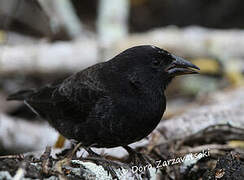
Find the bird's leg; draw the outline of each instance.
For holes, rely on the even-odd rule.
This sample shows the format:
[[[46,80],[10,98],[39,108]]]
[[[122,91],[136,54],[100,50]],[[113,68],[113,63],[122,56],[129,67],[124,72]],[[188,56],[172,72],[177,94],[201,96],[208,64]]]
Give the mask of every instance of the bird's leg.
[[[153,165],[155,164],[153,160],[148,156],[138,152],[134,150],[128,146],[123,146],[124,150],[125,148],[126,150],[129,154],[129,158],[132,162],[136,163],[134,162],[138,162],[139,159],[139,164],[140,162],[143,166],[144,165],[149,163]]]
[[[129,167],[122,164],[111,161],[110,161],[106,159],[102,156],[98,154],[91,150],[91,148],[87,148],[87,146],[85,149],[88,153],[91,158],[86,158],[86,159],[98,161],[104,162],[111,165],[112,166],[116,167],[117,169],[121,169],[121,167],[127,168]]]
[[[55,165],[55,170],[60,173],[63,174],[62,167],[65,165],[69,165],[71,160],[72,160],[72,158],[77,151],[81,145],[81,143],[78,143],[74,148],[64,159],[57,161],[57,163]]]
[[[116,163],[105,159],[105,158],[98,154],[93,151],[92,150],[90,147],[84,147],[84,148],[88,153],[90,157],[86,158],[85,159],[93,161],[95,164],[100,165],[108,172],[108,174],[110,173],[113,179],[119,179],[116,173],[112,167],[113,166],[117,168],[121,168],[121,165],[120,165]]]
[[[89,156],[95,157],[102,158],[102,156],[98,154],[93,151],[92,150],[90,147],[84,147],[84,149],[88,152]]]
[[[134,166],[138,167],[138,168],[142,166],[145,167],[145,172],[145,176],[149,179],[150,179],[150,175],[149,168],[146,168],[146,167],[150,167],[149,165],[153,166],[155,164],[151,158],[138,152],[134,150],[128,146],[123,146],[124,150],[125,148],[126,150],[129,154],[129,161],[131,162],[132,166]]]

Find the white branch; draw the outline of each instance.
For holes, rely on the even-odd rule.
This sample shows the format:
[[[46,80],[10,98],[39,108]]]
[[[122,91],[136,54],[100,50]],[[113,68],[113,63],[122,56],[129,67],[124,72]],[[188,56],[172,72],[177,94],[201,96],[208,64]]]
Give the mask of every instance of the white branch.
[[[58,133],[46,123],[37,123],[26,121],[22,119],[13,118],[5,115],[4,114],[0,114],[0,142],[2,147],[3,147],[14,152],[23,152],[43,149],[48,145],[54,145],[55,142],[58,136]]]
[[[169,27],[167,28],[161,28],[145,33],[131,35],[128,39],[124,39],[124,41],[117,43],[116,49],[121,50],[131,46],[134,46],[140,44],[152,44],[161,47],[165,48],[178,54],[183,56],[194,57],[199,57],[210,56],[223,58],[236,57],[240,58],[244,58],[244,50],[243,52],[244,44],[244,30],[220,30],[197,27],[178,28],[176,27]]]
[[[159,29],[146,33],[132,35],[124,40],[110,45],[107,51],[109,51],[109,58],[130,47],[141,44],[152,44],[172,51],[179,55],[191,57],[203,57],[212,56],[227,60],[230,58],[239,58],[244,59],[244,30],[212,30],[201,28],[193,28],[191,27],[183,29],[172,28],[167,28]],[[43,42],[33,45],[0,46],[0,73],[5,72],[12,72],[21,71],[22,73],[27,72],[52,72],[61,70],[66,71],[76,71],[93,64],[103,61],[108,58],[103,59],[99,59],[98,52],[98,46],[99,42],[94,39],[87,40],[80,40],[68,42],[57,42],[52,44]]]
[[[82,33],[82,25],[78,17],[76,16],[75,11],[71,3],[71,1],[67,0],[38,0],[48,15],[50,19],[50,25],[55,32],[55,30],[56,28],[65,27],[65,28],[70,36],[71,37],[75,38],[76,37]]]
[[[68,71],[77,71],[96,63],[97,61],[97,52],[96,43],[93,41],[74,41],[70,42],[58,42],[53,44],[45,43],[36,44],[35,46],[31,45],[23,46],[7,46],[1,47],[0,62],[0,73],[4,73],[20,71],[23,73],[34,72],[43,72]]]

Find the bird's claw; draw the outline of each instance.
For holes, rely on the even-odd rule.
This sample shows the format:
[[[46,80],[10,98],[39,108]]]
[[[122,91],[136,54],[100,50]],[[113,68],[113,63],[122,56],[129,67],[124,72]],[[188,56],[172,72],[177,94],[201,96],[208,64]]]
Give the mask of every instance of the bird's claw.
[[[153,164],[152,163],[151,159],[147,156],[137,152],[135,154],[130,157],[132,166],[134,166],[138,167],[138,168],[142,166],[143,167],[149,167],[149,164]],[[150,179],[151,175],[150,177],[150,173],[149,168],[144,168],[144,172],[142,172],[141,176],[145,176],[146,179]]]
[[[98,165],[102,166],[104,169],[104,170],[108,172],[108,176],[109,174],[111,175],[113,179],[119,179],[116,173],[113,168],[114,166],[117,169],[121,169],[122,166],[120,164],[110,161],[107,160],[101,156],[94,152],[89,148],[85,148],[88,153],[90,157],[84,158],[84,160],[88,160],[93,162]]]
[[[101,157],[97,158],[99,157],[87,157],[89,158],[84,158],[84,160],[88,160],[94,162],[96,165],[101,166],[103,167],[106,172],[107,170],[108,176],[109,174],[111,175],[113,179],[119,179],[116,173],[112,167],[114,167],[118,169],[122,167],[117,164],[113,162],[110,162],[105,159]]]
[[[145,167],[144,170],[144,172],[141,172],[141,177],[145,176],[143,177],[146,179],[150,179],[150,173],[149,168],[145,168],[147,167],[151,167],[149,165],[153,166],[155,164],[153,160],[148,156],[141,153],[137,152],[131,148],[127,146],[128,147],[124,147],[128,152],[129,153],[129,157],[128,161],[130,162],[131,166],[132,169],[134,165],[135,166],[138,168],[141,167]]]
[[[63,169],[62,171],[63,166],[68,165],[69,165],[71,161],[73,156],[74,156],[81,145],[81,143],[78,143],[71,152],[67,154],[65,158],[60,160],[56,162],[55,167],[55,171],[59,173],[61,174],[59,175],[63,175]]]

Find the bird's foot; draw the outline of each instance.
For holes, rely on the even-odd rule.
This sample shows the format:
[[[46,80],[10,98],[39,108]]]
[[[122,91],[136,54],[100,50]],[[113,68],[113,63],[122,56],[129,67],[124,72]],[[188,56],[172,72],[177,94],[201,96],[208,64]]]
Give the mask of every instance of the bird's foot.
[[[118,163],[111,161],[105,159],[105,158],[91,150],[91,148],[86,148],[84,149],[88,152],[89,156],[89,157],[83,159],[91,161],[98,165],[102,166],[104,169],[104,170],[108,172],[108,174],[110,173],[113,179],[119,179],[116,173],[113,168],[114,166],[117,169],[121,169],[121,167],[122,165]]]
[[[129,154],[129,156],[128,161],[130,162],[132,170],[135,169],[142,169],[142,171],[136,171],[142,173],[141,176],[147,179],[150,179],[151,176],[150,175],[149,169],[155,164],[153,160],[148,156],[138,152],[134,150],[128,146],[123,146],[127,151]]]
[[[72,151],[72,152],[69,153],[65,158],[60,160],[56,162],[55,167],[55,171],[59,173],[61,174],[59,175],[63,175],[63,171],[62,170],[63,166],[68,165],[69,165],[72,159],[72,158],[77,151],[81,145],[81,143],[80,143],[76,145]]]

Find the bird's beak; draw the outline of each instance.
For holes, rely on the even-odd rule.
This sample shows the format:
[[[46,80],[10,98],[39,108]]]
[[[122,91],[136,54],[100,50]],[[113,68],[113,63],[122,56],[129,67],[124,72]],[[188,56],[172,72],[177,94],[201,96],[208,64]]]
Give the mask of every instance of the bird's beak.
[[[167,71],[170,76],[177,76],[187,74],[198,74],[199,72],[194,69],[200,70],[200,68],[188,61],[180,57],[173,55],[172,54],[173,59],[174,59],[170,65],[166,68],[166,73]]]

